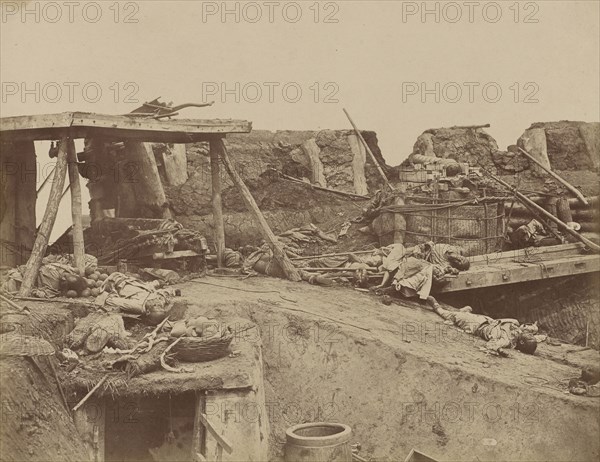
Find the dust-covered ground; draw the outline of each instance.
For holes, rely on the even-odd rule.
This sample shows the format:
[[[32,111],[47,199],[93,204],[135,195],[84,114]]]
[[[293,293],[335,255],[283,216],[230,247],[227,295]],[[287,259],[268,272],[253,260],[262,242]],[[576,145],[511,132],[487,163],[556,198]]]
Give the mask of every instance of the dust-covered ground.
[[[419,301],[401,300],[387,307],[376,296],[346,287],[321,287],[260,276],[246,279],[214,275],[178,284],[188,305],[186,317],[204,315],[213,318],[241,320],[232,328],[240,332],[249,319],[259,327],[237,334],[230,349],[244,355],[253,350],[240,342],[262,345],[266,402],[260,411],[269,421],[271,432],[269,436],[270,460],[283,460],[286,429],[295,424],[314,421],[344,422],[353,428],[352,442],[362,443],[361,455],[369,460],[402,461],[413,447],[440,460],[542,461],[596,461],[599,455],[600,398],[573,395],[568,392],[568,380],[580,376],[582,366],[599,363],[599,352],[568,344],[558,345],[541,344],[533,357],[514,351],[508,359],[485,353],[483,341],[448,325]],[[2,358],[2,437],[1,460],[89,460],[63,405],[45,359],[37,360],[46,374],[42,375],[28,360]],[[70,310],[57,303],[27,303],[52,318],[56,346],[71,323]]]
[[[541,344],[533,357],[514,351],[509,358],[501,358],[482,351],[484,342],[443,323],[442,319],[418,302],[406,301],[386,307],[377,297],[348,288],[325,288],[262,277],[241,280],[225,277],[209,277],[180,285],[184,296],[191,304],[188,312],[216,317],[234,314],[254,321],[261,329],[261,339],[251,335],[236,341],[262,341],[268,410],[271,427],[271,457],[275,460],[282,458],[286,427],[297,423],[319,420],[331,420],[346,423],[354,429],[353,441],[362,443],[362,455],[379,460],[403,460],[413,446],[441,460],[596,460],[599,454],[599,399],[569,394],[567,385],[570,378],[581,376],[581,365],[598,364],[598,352],[571,345],[554,346]]]

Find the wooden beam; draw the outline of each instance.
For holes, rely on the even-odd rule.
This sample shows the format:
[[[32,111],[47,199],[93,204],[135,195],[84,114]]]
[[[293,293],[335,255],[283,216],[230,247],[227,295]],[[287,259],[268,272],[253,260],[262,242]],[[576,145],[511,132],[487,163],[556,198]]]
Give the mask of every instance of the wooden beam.
[[[450,279],[447,284],[436,290],[436,293],[443,293],[502,285],[582,274],[600,271],[600,258],[596,255],[578,255],[567,257],[561,257],[554,259],[546,259],[529,263],[522,262],[516,263],[494,263],[473,267],[468,271],[459,273],[456,277]]]
[[[76,112],[65,113],[0,118],[0,130],[3,140],[9,141],[16,140],[54,140],[66,136],[73,138],[98,137],[98,138],[135,139],[139,141],[156,142],[188,143],[207,139],[207,135],[216,134],[239,133],[249,133],[252,128],[251,122],[243,120],[219,119],[177,119],[165,120],[143,119],[118,115],[112,115]]]
[[[82,217],[82,207],[81,190],[75,145],[73,140],[69,138],[67,149],[67,159],[69,180],[71,200],[72,224],[73,222],[72,234],[74,261],[74,265],[82,277],[85,275],[85,256]]]
[[[221,193],[221,182],[220,175],[219,156],[222,156],[222,150],[224,150],[224,146],[220,139],[212,139],[210,142],[210,161],[211,171],[212,193],[212,207],[214,227],[214,240],[216,245],[217,257],[217,265],[220,269],[224,264],[225,240],[224,228]]]
[[[219,154],[227,172],[240,191],[248,209],[254,216],[260,226],[261,233],[273,252],[274,259],[279,265],[287,278],[293,281],[300,281],[301,277],[298,271],[291,262],[285,253],[281,245],[272,231],[247,187],[233,166],[229,158],[226,147],[222,138],[214,142],[217,143]]]
[[[57,158],[57,161],[47,205],[29,260],[27,262],[23,276],[23,280],[20,288],[19,295],[26,297],[30,295],[36,280],[42,260],[45,255],[49,240],[56,218],[64,185],[67,168],[67,152],[69,139],[65,137],[61,141],[60,147]]]
[[[472,268],[476,265],[490,265],[502,262],[508,263],[521,261],[533,255],[546,259],[552,259],[580,255],[584,255],[585,246],[581,243],[569,243],[543,247],[531,247],[511,250],[484,255],[477,255],[468,258]]]
[[[395,190],[390,183],[381,166],[368,145],[362,134],[354,122],[345,108],[343,110],[347,117],[353,127],[356,134],[364,146],[366,151],[368,152],[383,180],[385,185],[386,185],[393,191]]]
[[[518,150],[531,161],[533,162],[564,186],[576,196],[583,205],[590,205],[586,199],[580,191],[560,176],[548,168],[532,156],[526,151],[518,146]]]

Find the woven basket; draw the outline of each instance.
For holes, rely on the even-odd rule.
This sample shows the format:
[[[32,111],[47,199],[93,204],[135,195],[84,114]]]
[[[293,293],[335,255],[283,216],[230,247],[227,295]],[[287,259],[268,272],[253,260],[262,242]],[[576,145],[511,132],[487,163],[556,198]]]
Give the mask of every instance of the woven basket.
[[[176,358],[182,361],[189,362],[202,362],[217,359],[228,355],[229,351],[229,346],[232,341],[234,336],[229,328],[220,337],[216,337],[205,339],[201,337],[182,337],[180,341],[174,346],[173,350],[176,354]]]

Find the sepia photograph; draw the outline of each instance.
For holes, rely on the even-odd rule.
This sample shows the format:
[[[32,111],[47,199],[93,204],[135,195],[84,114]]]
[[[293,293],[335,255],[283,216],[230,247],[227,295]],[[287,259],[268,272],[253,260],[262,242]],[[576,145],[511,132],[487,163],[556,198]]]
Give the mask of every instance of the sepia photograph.
[[[0,0],[0,462],[600,462],[600,0],[401,1],[391,0],[204,1],[200,0]]]

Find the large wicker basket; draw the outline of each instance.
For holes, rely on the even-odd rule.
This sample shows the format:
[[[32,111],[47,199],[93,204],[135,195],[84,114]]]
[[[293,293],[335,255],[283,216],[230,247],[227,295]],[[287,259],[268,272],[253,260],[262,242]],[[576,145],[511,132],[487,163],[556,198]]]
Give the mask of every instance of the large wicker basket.
[[[234,336],[230,329],[226,329],[223,333],[221,337],[216,337],[205,339],[201,337],[182,337],[180,341],[172,348],[176,354],[176,358],[182,361],[189,362],[202,362],[217,359],[229,355],[229,346],[232,341]]]

